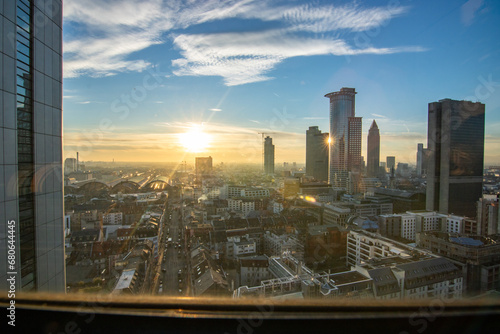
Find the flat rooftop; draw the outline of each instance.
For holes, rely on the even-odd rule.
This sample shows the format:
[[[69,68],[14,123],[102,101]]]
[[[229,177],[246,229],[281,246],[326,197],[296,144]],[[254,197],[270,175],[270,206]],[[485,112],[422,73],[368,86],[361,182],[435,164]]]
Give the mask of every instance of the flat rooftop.
[[[360,273],[356,271],[350,271],[348,272],[339,273],[335,274],[332,274],[328,277],[332,280],[333,280],[335,285],[338,286],[346,284],[358,282],[368,280],[370,280],[370,278],[365,276]]]

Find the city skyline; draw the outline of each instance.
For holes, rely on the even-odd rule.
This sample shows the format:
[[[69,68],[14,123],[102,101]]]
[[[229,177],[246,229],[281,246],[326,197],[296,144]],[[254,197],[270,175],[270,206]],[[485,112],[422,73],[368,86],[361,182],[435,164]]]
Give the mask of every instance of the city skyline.
[[[64,112],[65,158],[72,157],[79,151],[83,161],[127,161],[176,162],[193,159],[197,154],[210,155],[218,162],[259,163],[261,155],[261,132],[275,132],[276,163],[287,161],[305,162],[305,131],[311,126],[328,129],[328,103],[322,96],[341,87],[355,87],[358,92],[357,116],[363,117],[362,155],[366,157],[366,135],[373,118],[380,127],[381,157],[396,156],[396,161],[415,164],[416,143],[426,141],[427,103],[447,98],[480,101],[486,105],[486,132],[485,165],[500,163],[500,141],[498,132],[500,100],[497,83],[499,54],[495,47],[499,5],[491,1],[455,1],[439,4],[427,1],[416,4],[410,1],[376,2],[369,5],[346,2],[291,2],[231,1],[222,5],[209,1],[201,5],[167,9],[162,1],[148,1],[136,11],[137,1],[117,1],[109,3],[91,1],[85,4],[65,3]],[[183,134],[192,132],[205,133],[201,150],[182,141]],[[87,51],[78,53],[85,44]]]

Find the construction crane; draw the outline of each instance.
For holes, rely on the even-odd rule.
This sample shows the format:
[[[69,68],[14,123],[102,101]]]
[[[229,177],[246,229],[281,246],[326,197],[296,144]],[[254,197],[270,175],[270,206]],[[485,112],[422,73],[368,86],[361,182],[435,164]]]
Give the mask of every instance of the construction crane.
[[[264,136],[266,135],[273,134],[277,134],[274,132],[261,132],[257,133],[262,135],[262,167],[263,173],[265,170],[264,162],[265,158],[265,143]]]

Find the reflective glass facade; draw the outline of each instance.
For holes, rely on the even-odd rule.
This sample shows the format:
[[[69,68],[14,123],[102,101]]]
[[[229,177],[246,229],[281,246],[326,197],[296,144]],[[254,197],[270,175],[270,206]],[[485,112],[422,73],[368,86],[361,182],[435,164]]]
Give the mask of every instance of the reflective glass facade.
[[[32,2],[24,0],[17,0],[16,17],[17,40],[16,49],[16,69],[17,125],[18,179],[19,213],[19,221],[21,268],[21,285],[24,291],[34,289],[36,278],[35,234],[34,213],[34,194],[32,186],[34,170],[33,137],[32,66],[32,13]]]
[[[474,103],[467,101],[459,101],[447,99],[429,104],[428,123],[428,151],[429,155],[428,162],[427,185],[427,210],[436,210],[442,213],[460,215],[475,218],[476,212],[475,204],[482,195],[482,189],[484,157],[485,105],[481,103]]]
[[[354,88],[341,88],[340,92],[333,92],[325,95],[330,101],[330,135],[331,141],[329,159],[329,181],[334,187],[338,188],[347,189],[348,178],[351,171],[359,171],[361,159],[361,131],[360,124],[361,118],[355,117],[355,95],[356,93]]]
[[[2,29],[0,56],[2,78],[0,88],[0,151],[0,222],[15,222],[16,259],[14,270],[7,266],[7,224],[2,224],[0,234],[0,288],[5,288],[7,272],[15,272],[17,291],[65,291],[63,220],[62,144],[62,2],[58,0],[47,1],[37,0],[2,0],[0,4],[0,25]]]

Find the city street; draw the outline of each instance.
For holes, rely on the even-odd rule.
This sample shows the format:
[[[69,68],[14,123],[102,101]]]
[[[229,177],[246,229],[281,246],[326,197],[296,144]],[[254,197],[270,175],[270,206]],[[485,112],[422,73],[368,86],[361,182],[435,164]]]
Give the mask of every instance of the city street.
[[[170,237],[172,239],[171,243],[164,248],[166,251],[163,257],[161,277],[163,282],[162,289],[162,294],[173,296],[185,295],[186,289],[185,273],[186,273],[185,267],[186,263],[185,256],[185,251],[183,248],[183,239],[181,235],[182,231],[180,226],[181,220],[180,214],[174,210],[172,213],[172,218],[169,223],[167,218],[165,233],[165,245]],[[179,270],[182,270],[182,274],[179,276]],[[181,244],[181,248],[177,245]]]

